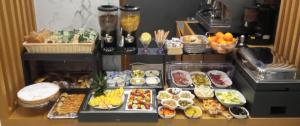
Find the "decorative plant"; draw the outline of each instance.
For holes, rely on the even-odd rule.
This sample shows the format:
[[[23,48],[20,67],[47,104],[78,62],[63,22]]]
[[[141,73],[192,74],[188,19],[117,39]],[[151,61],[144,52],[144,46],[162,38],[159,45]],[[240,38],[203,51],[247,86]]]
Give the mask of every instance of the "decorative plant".
[[[96,97],[104,94],[105,89],[106,91],[107,84],[106,86],[106,81],[105,76],[101,73],[99,74],[95,74],[93,78],[93,80],[91,84],[91,88],[93,89],[94,93],[94,97]]]

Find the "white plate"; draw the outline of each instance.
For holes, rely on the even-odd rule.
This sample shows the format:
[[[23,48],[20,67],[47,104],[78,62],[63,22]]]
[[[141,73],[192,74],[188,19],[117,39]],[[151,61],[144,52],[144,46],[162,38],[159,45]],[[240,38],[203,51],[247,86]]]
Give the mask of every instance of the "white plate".
[[[211,86],[211,82],[208,76],[203,72],[197,71],[193,71],[195,72],[190,72],[190,75],[192,79],[192,75],[195,74],[199,74],[203,75],[207,78],[208,82],[206,84],[202,84],[206,86]],[[195,84],[193,80],[193,82],[194,86],[199,86]]]
[[[214,89],[208,86],[206,86],[202,85],[204,86],[199,86],[194,88],[194,92],[196,96],[200,99],[209,99],[214,97]]]
[[[31,103],[35,103],[39,102],[44,103],[50,100],[52,96],[55,96],[59,91],[59,86],[53,83],[45,82],[41,82],[43,83],[38,83],[27,86],[18,91],[17,95],[18,99],[22,101],[22,103],[26,103],[30,104]]]
[[[131,78],[130,80],[130,84],[133,85],[142,85],[146,83],[144,82],[146,82],[144,78]],[[134,82],[134,80],[139,80],[141,82],[138,83]]]
[[[157,85],[161,82],[160,78],[156,77],[147,77],[146,80],[146,84],[149,85]]]
[[[245,104],[246,103],[246,99],[245,98],[238,90],[232,89],[216,89],[215,91],[215,95],[219,102],[225,106],[227,107],[236,106],[241,106]],[[233,104],[221,102],[223,101],[221,99],[220,96],[216,95],[219,93],[224,93],[225,92],[234,92],[234,94],[238,97],[241,102],[240,104]]]
[[[173,70],[171,73],[172,80],[174,84],[178,87],[187,87],[191,85],[192,85],[192,80],[190,76],[189,72],[181,70]],[[173,76],[173,73],[177,73],[178,72],[183,73],[185,76],[188,82],[186,85],[182,85],[177,83],[176,84]]]
[[[158,77],[160,74],[161,73],[157,70],[147,70],[146,72],[145,70],[145,75],[148,77]]]
[[[211,81],[216,87],[221,88],[226,88],[232,85],[232,81],[231,80],[226,73],[222,72],[223,71],[214,70],[210,70],[212,71],[208,71],[207,74]],[[221,76],[221,80],[223,80],[225,84],[223,85],[218,84],[211,78],[210,74],[222,75]]]

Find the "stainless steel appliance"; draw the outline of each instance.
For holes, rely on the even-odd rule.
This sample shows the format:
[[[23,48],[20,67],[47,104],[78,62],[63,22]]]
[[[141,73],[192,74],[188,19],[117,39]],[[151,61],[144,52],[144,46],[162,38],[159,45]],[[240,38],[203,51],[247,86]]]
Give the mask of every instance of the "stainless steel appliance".
[[[269,45],[274,43],[275,34],[276,30],[277,18],[279,10],[279,5],[272,5],[258,4],[254,7],[245,8],[244,15],[244,20],[243,27],[246,34],[246,41],[244,41],[248,44],[255,45]]]
[[[207,32],[215,32],[220,31],[227,32],[227,31],[235,33],[240,33],[243,20],[243,11],[246,6],[250,6],[255,4],[253,0],[203,0],[200,5],[200,10],[196,13],[195,17]]]
[[[243,93],[247,100],[247,107],[250,111],[250,115],[254,117],[281,117],[300,116],[300,101],[296,99],[300,98],[300,77],[299,73],[296,68],[292,65],[287,64],[283,63],[274,63],[272,54],[270,49],[266,48],[249,48],[243,47],[236,51],[233,55],[235,63],[236,69],[233,80],[239,90]]]
[[[99,15],[99,19],[98,19],[101,30],[101,38],[100,36],[101,41],[102,51],[105,52],[112,52],[116,49],[117,45],[117,33],[118,15],[118,9],[116,6],[110,5],[103,5],[98,7]]]

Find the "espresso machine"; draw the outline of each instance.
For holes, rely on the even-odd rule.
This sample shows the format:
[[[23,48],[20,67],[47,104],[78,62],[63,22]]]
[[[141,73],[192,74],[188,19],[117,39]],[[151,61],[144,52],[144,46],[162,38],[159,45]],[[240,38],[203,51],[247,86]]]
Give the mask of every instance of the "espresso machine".
[[[101,38],[100,36],[101,42],[101,46],[102,52],[112,52],[116,50],[117,46],[117,33],[118,15],[118,7],[111,5],[103,5],[98,7],[99,14],[99,18],[98,19],[101,30]]]
[[[136,6],[126,4],[122,7],[120,8],[121,12],[120,20],[122,35],[123,47],[125,53],[136,53],[137,51],[137,39],[136,32],[140,23],[140,8]]]
[[[202,0],[200,4],[199,10],[197,12],[195,16],[195,17],[199,22],[199,23],[204,30],[205,32],[214,33],[219,31],[224,32],[240,33],[243,31],[241,31],[243,20],[243,11],[245,7],[250,6],[255,4],[256,3],[252,0]]]
[[[267,4],[263,2],[257,2],[256,6],[252,7],[249,7],[245,8],[244,14],[244,18],[243,27],[246,34],[246,38],[245,43],[253,45],[269,45],[274,43],[274,40],[276,29],[277,20],[279,8],[279,3],[281,2],[277,1],[279,2],[274,2],[274,4],[270,4],[270,3]]]

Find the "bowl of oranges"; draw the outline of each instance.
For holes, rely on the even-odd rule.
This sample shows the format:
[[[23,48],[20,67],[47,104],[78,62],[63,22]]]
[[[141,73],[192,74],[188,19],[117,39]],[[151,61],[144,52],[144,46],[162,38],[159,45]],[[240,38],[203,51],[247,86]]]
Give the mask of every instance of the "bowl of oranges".
[[[231,52],[232,52],[235,47],[237,42],[237,38],[234,38],[232,34],[233,33],[228,32],[224,34],[225,33],[219,32],[218,32],[213,35],[215,36],[209,36],[208,39],[210,47],[215,51],[220,54],[227,54]]]

